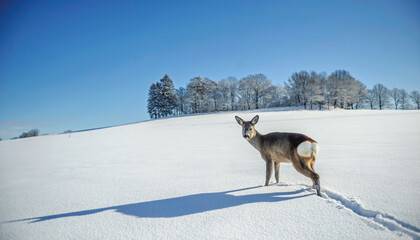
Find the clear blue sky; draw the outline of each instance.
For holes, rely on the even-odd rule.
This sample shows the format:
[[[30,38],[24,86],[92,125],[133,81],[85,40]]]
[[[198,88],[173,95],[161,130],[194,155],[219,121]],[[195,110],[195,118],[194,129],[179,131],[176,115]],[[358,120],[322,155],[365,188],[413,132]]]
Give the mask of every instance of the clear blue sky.
[[[283,84],[293,72],[301,70],[331,72],[337,69],[345,69],[370,88],[377,83],[383,83],[389,88],[397,87],[409,90],[420,90],[420,1],[387,1],[170,1],[19,1],[9,0],[0,2],[0,137],[6,139],[20,135],[24,131],[37,127],[43,133],[53,133],[129,123],[148,119],[146,107],[148,87],[168,73],[172,78],[176,87],[185,86],[191,78],[200,75],[217,81],[230,76],[240,78],[250,74],[263,73],[275,84]]]

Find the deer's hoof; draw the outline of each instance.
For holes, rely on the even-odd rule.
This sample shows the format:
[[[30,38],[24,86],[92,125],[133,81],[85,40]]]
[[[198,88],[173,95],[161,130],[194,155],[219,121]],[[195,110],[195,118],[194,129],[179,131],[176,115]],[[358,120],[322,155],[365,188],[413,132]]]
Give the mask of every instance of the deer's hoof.
[[[320,186],[317,184],[316,186],[315,184],[315,188],[317,192],[318,197],[319,196],[322,197],[320,190]]]

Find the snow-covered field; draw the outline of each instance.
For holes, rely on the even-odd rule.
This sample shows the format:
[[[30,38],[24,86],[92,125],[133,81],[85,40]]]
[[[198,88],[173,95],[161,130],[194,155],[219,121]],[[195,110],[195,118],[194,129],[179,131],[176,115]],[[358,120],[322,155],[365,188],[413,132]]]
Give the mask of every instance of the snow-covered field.
[[[0,142],[0,239],[420,239],[420,111],[273,111],[225,113],[165,119],[79,133],[47,136]],[[235,114],[249,121],[256,113],[261,117],[256,127],[261,134],[275,131],[302,132],[319,142],[320,150],[314,169],[320,174],[323,197],[318,197],[310,187],[311,181],[295,171],[291,164],[282,163],[280,179],[282,183],[264,187],[265,165],[259,154],[241,135],[241,128],[234,119]]]

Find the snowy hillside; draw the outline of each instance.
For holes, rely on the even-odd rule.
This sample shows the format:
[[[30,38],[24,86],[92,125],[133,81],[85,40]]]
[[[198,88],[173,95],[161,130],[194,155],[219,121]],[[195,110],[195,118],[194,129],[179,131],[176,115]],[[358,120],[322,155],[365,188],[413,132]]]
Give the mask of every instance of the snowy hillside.
[[[269,111],[261,112],[225,113],[158,120],[80,133],[46,136],[0,142],[0,239],[420,239],[420,111]],[[265,165],[259,154],[241,135],[241,128],[234,119],[235,114],[249,121],[257,113],[260,117],[257,129],[261,134],[275,131],[302,132],[319,142],[320,150],[314,169],[320,174],[323,197],[318,197],[310,187],[311,181],[295,171],[291,164],[281,163],[281,183],[262,188],[265,178]]]

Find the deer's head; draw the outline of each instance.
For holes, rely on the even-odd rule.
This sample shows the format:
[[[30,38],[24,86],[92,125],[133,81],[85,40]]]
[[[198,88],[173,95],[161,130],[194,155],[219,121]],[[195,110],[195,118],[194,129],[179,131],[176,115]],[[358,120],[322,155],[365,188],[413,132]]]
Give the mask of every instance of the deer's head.
[[[235,116],[235,118],[238,123],[238,124],[242,126],[242,135],[245,139],[250,140],[256,135],[255,125],[258,121],[259,117],[257,114],[251,121],[245,121],[239,117],[237,116]]]

